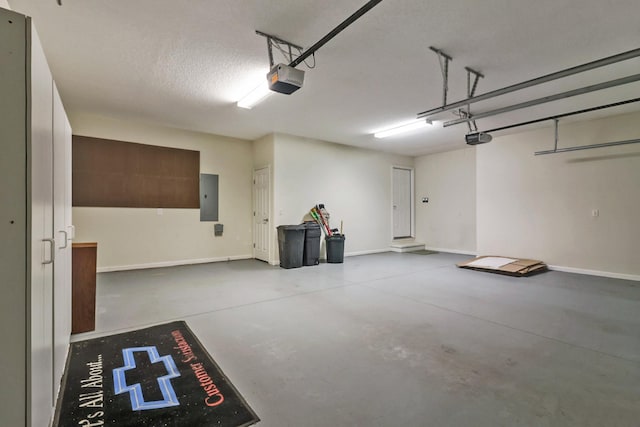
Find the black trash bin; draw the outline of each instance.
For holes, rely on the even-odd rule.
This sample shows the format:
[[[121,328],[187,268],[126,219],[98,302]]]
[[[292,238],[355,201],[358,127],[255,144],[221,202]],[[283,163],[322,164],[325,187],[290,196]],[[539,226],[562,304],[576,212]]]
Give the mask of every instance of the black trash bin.
[[[344,255],[344,246],[345,236],[341,234],[335,234],[330,236],[325,237],[326,243],[327,263],[343,263]]]
[[[279,256],[280,260],[280,267],[288,269],[301,267],[303,264],[303,255],[305,232],[305,227],[300,225],[282,225],[277,227],[278,233]]]
[[[306,222],[302,225],[305,227],[305,233],[303,257],[303,266],[313,266],[319,264],[320,244],[321,230],[320,226],[314,222]]]

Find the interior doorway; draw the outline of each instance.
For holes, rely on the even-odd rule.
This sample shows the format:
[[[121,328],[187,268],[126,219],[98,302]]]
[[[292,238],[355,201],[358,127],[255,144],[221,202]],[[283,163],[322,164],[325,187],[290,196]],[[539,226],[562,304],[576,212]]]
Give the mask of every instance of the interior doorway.
[[[395,167],[394,165],[392,175],[392,219],[393,239],[408,238],[413,237],[413,169],[404,167]]]
[[[268,166],[260,169],[254,170],[253,189],[254,200],[253,223],[253,254],[254,258],[270,263],[269,250],[271,246],[270,239],[271,220],[270,217],[270,168]]]

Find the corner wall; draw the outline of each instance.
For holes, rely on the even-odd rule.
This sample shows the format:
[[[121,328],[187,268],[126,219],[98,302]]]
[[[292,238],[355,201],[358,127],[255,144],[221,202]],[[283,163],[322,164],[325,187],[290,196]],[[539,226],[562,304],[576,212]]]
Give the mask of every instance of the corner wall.
[[[495,254],[543,260],[549,264],[587,273],[612,273],[621,277],[640,274],[640,148],[638,144],[538,156],[534,156],[534,152],[553,148],[553,128],[549,128],[496,138],[491,143],[477,147],[477,249],[480,254]],[[640,134],[640,113],[634,113],[602,119],[564,124],[560,122],[559,135],[559,147],[577,146],[638,138]],[[598,216],[593,216],[593,210],[598,210]]]
[[[345,255],[352,255],[388,251],[391,241],[392,165],[413,167],[413,158],[289,135],[275,134],[274,161],[274,226],[301,223],[311,207],[319,203],[324,203],[330,215],[331,228],[339,228],[343,220],[345,239]],[[277,256],[277,235],[274,227],[274,248]],[[324,246],[321,250],[321,258],[324,254]]]
[[[639,280],[640,269],[640,144],[612,147],[539,156],[534,156],[534,152],[553,148],[554,130],[550,127],[494,138],[491,144],[415,158],[417,238],[431,248],[448,251],[484,255],[498,255],[539,259],[559,270]],[[559,147],[577,146],[640,138],[640,112],[601,119],[559,124]],[[421,203],[422,197],[429,197],[429,204]]]
[[[416,203],[416,241],[424,242],[427,248],[441,251],[471,254],[476,253],[476,149],[471,147],[458,150],[418,157],[415,161]],[[422,203],[423,197],[428,197],[428,203]]]
[[[213,222],[200,222],[199,209],[166,209],[73,207],[73,218],[76,229],[75,242],[98,241],[98,269],[102,271],[162,266],[245,258],[252,258],[252,223],[251,214],[252,146],[250,141],[143,124],[97,116],[83,114],[70,117],[75,134],[147,144],[195,150],[200,150],[200,173],[219,174],[219,223],[224,224],[224,235],[219,237],[214,237]]]

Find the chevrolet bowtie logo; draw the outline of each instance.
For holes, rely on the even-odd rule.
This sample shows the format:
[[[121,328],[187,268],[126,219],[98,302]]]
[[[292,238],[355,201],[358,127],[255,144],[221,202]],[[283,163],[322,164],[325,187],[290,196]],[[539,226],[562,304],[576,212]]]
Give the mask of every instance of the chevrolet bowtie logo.
[[[122,350],[124,361],[124,366],[113,370],[114,386],[114,390],[115,394],[120,394],[128,391],[130,395],[131,405],[133,410],[145,410],[165,408],[180,405],[177,398],[171,382],[171,379],[181,376],[172,357],[168,355],[160,357],[157,348],[154,346],[141,347],[127,348]],[[134,356],[134,352],[146,352],[151,363],[162,362],[168,374],[157,378],[157,383],[162,394],[163,400],[145,401],[140,383],[127,385],[125,376],[127,371],[137,368]]]

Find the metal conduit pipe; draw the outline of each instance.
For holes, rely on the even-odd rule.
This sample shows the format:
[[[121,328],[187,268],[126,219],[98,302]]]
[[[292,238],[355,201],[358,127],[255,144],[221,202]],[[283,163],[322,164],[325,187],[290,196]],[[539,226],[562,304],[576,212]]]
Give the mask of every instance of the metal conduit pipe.
[[[518,127],[526,126],[526,125],[538,123],[550,120],[558,119],[575,115],[582,114],[603,109],[615,107],[632,103],[640,102],[640,98],[635,98],[627,100],[598,106],[566,113],[555,115],[533,120],[518,123],[500,127],[487,130],[482,133],[491,133],[513,128]]]
[[[549,96],[544,97],[529,101],[481,113],[475,113],[472,118],[461,118],[443,123],[443,127],[451,126],[505,113],[558,100],[580,95],[595,91],[631,83],[640,80],[640,74],[636,74],[630,76],[581,88]]]
[[[640,143],[640,139],[632,139],[634,140],[629,140],[612,142],[573,147],[561,148],[557,148],[552,150],[540,151],[533,153],[536,155],[542,155],[559,153],[564,152],[576,151],[590,149],[608,147],[622,145]]]
[[[371,9],[381,2],[383,0],[372,0],[367,3],[357,11],[350,16],[307,50],[289,64],[290,67],[295,67],[301,63],[321,47],[354,22]]]
[[[612,64],[630,59],[632,59],[640,56],[640,48],[636,49],[573,67],[536,78],[492,91],[467,99],[459,101],[419,113],[417,114],[417,118],[428,118],[436,114],[453,110],[460,107],[496,97],[530,87],[558,79]]]

